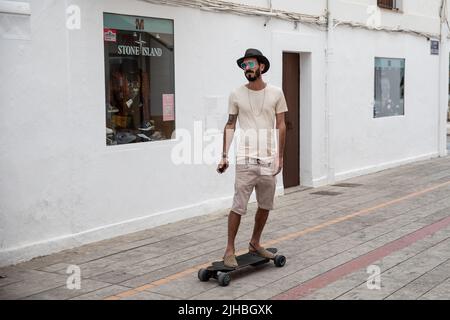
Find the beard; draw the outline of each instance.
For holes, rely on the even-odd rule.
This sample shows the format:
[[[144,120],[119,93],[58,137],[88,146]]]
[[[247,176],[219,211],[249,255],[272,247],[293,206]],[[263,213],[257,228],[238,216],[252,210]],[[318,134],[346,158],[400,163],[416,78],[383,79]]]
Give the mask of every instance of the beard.
[[[245,75],[248,81],[253,82],[257,80],[261,77],[261,72],[259,68],[254,72],[250,72],[250,71],[245,73]]]

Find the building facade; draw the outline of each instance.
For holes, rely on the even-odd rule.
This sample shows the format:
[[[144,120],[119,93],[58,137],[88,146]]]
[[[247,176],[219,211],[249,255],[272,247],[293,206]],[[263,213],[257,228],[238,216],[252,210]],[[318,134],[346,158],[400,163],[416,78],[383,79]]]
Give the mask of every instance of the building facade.
[[[258,48],[271,60],[271,69],[264,78],[267,82],[283,88],[288,102],[287,126],[288,130],[284,173],[278,177],[277,195],[283,194],[285,188],[299,186],[315,187],[414,161],[446,155],[446,126],[449,84],[448,7],[444,0],[377,1],[373,0],[276,0],[190,1],[124,0],[1,1],[0,6],[1,121],[0,154],[0,265],[6,265],[49,253],[229,207],[233,196],[234,171],[219,176],[215,171],[222,147],[222,131],[227,118],[229,92],[246,81],[236,64],[247,48]]]

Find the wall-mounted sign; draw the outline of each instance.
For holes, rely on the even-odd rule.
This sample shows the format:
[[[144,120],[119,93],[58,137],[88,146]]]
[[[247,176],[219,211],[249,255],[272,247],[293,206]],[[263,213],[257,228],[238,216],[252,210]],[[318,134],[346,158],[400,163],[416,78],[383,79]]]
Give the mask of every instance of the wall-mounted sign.
[[[431,40],[431,45],[430,43],[431,49],[431,55],[439,55],[439,41],[435,40]]]
[[[145,45],[149,42],[142,39],[143,33],[139,33],[139,38],[132,41],[133,45],[129,45],[129,38],[123,37],[119,42],[117,39],[117,30],[111,29],[105,29],[104,35],[105,39],[105,42],[118,42],[117,50],[117,54],[121,55],[132,56],[160,57],[163,55],[163,49],[158,47],[150,47]],[[134,32],[134,37],[138,37],[138,34]]]
[[[104,27],[126,31],[144,31],[153,33],[174,34],[173,20],[165,19],[152,18],[113,14],[105,13],[104,16]]]

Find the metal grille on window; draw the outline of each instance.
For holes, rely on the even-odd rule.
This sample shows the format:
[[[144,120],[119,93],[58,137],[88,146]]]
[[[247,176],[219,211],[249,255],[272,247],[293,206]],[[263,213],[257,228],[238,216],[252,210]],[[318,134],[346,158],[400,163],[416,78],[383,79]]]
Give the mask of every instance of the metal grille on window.
[[[378,0],[377,2],[379,7],[390,9],[395,9],[396,7],[396,0]]]

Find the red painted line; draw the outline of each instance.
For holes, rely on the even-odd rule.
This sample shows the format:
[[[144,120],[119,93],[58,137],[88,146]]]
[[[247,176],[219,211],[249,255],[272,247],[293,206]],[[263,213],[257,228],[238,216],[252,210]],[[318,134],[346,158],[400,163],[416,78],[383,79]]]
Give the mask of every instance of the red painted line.
[[[309,295],[315,291],[326,286],[351,273],[364,267],[366,267],[392,253],[402,249],[444,228],[450,224],[450,216],[437,222],[422,228],[401,238],[380,247],[368,253],[328,271],[289,290],[272,298],[272,300],[296,300]]]

